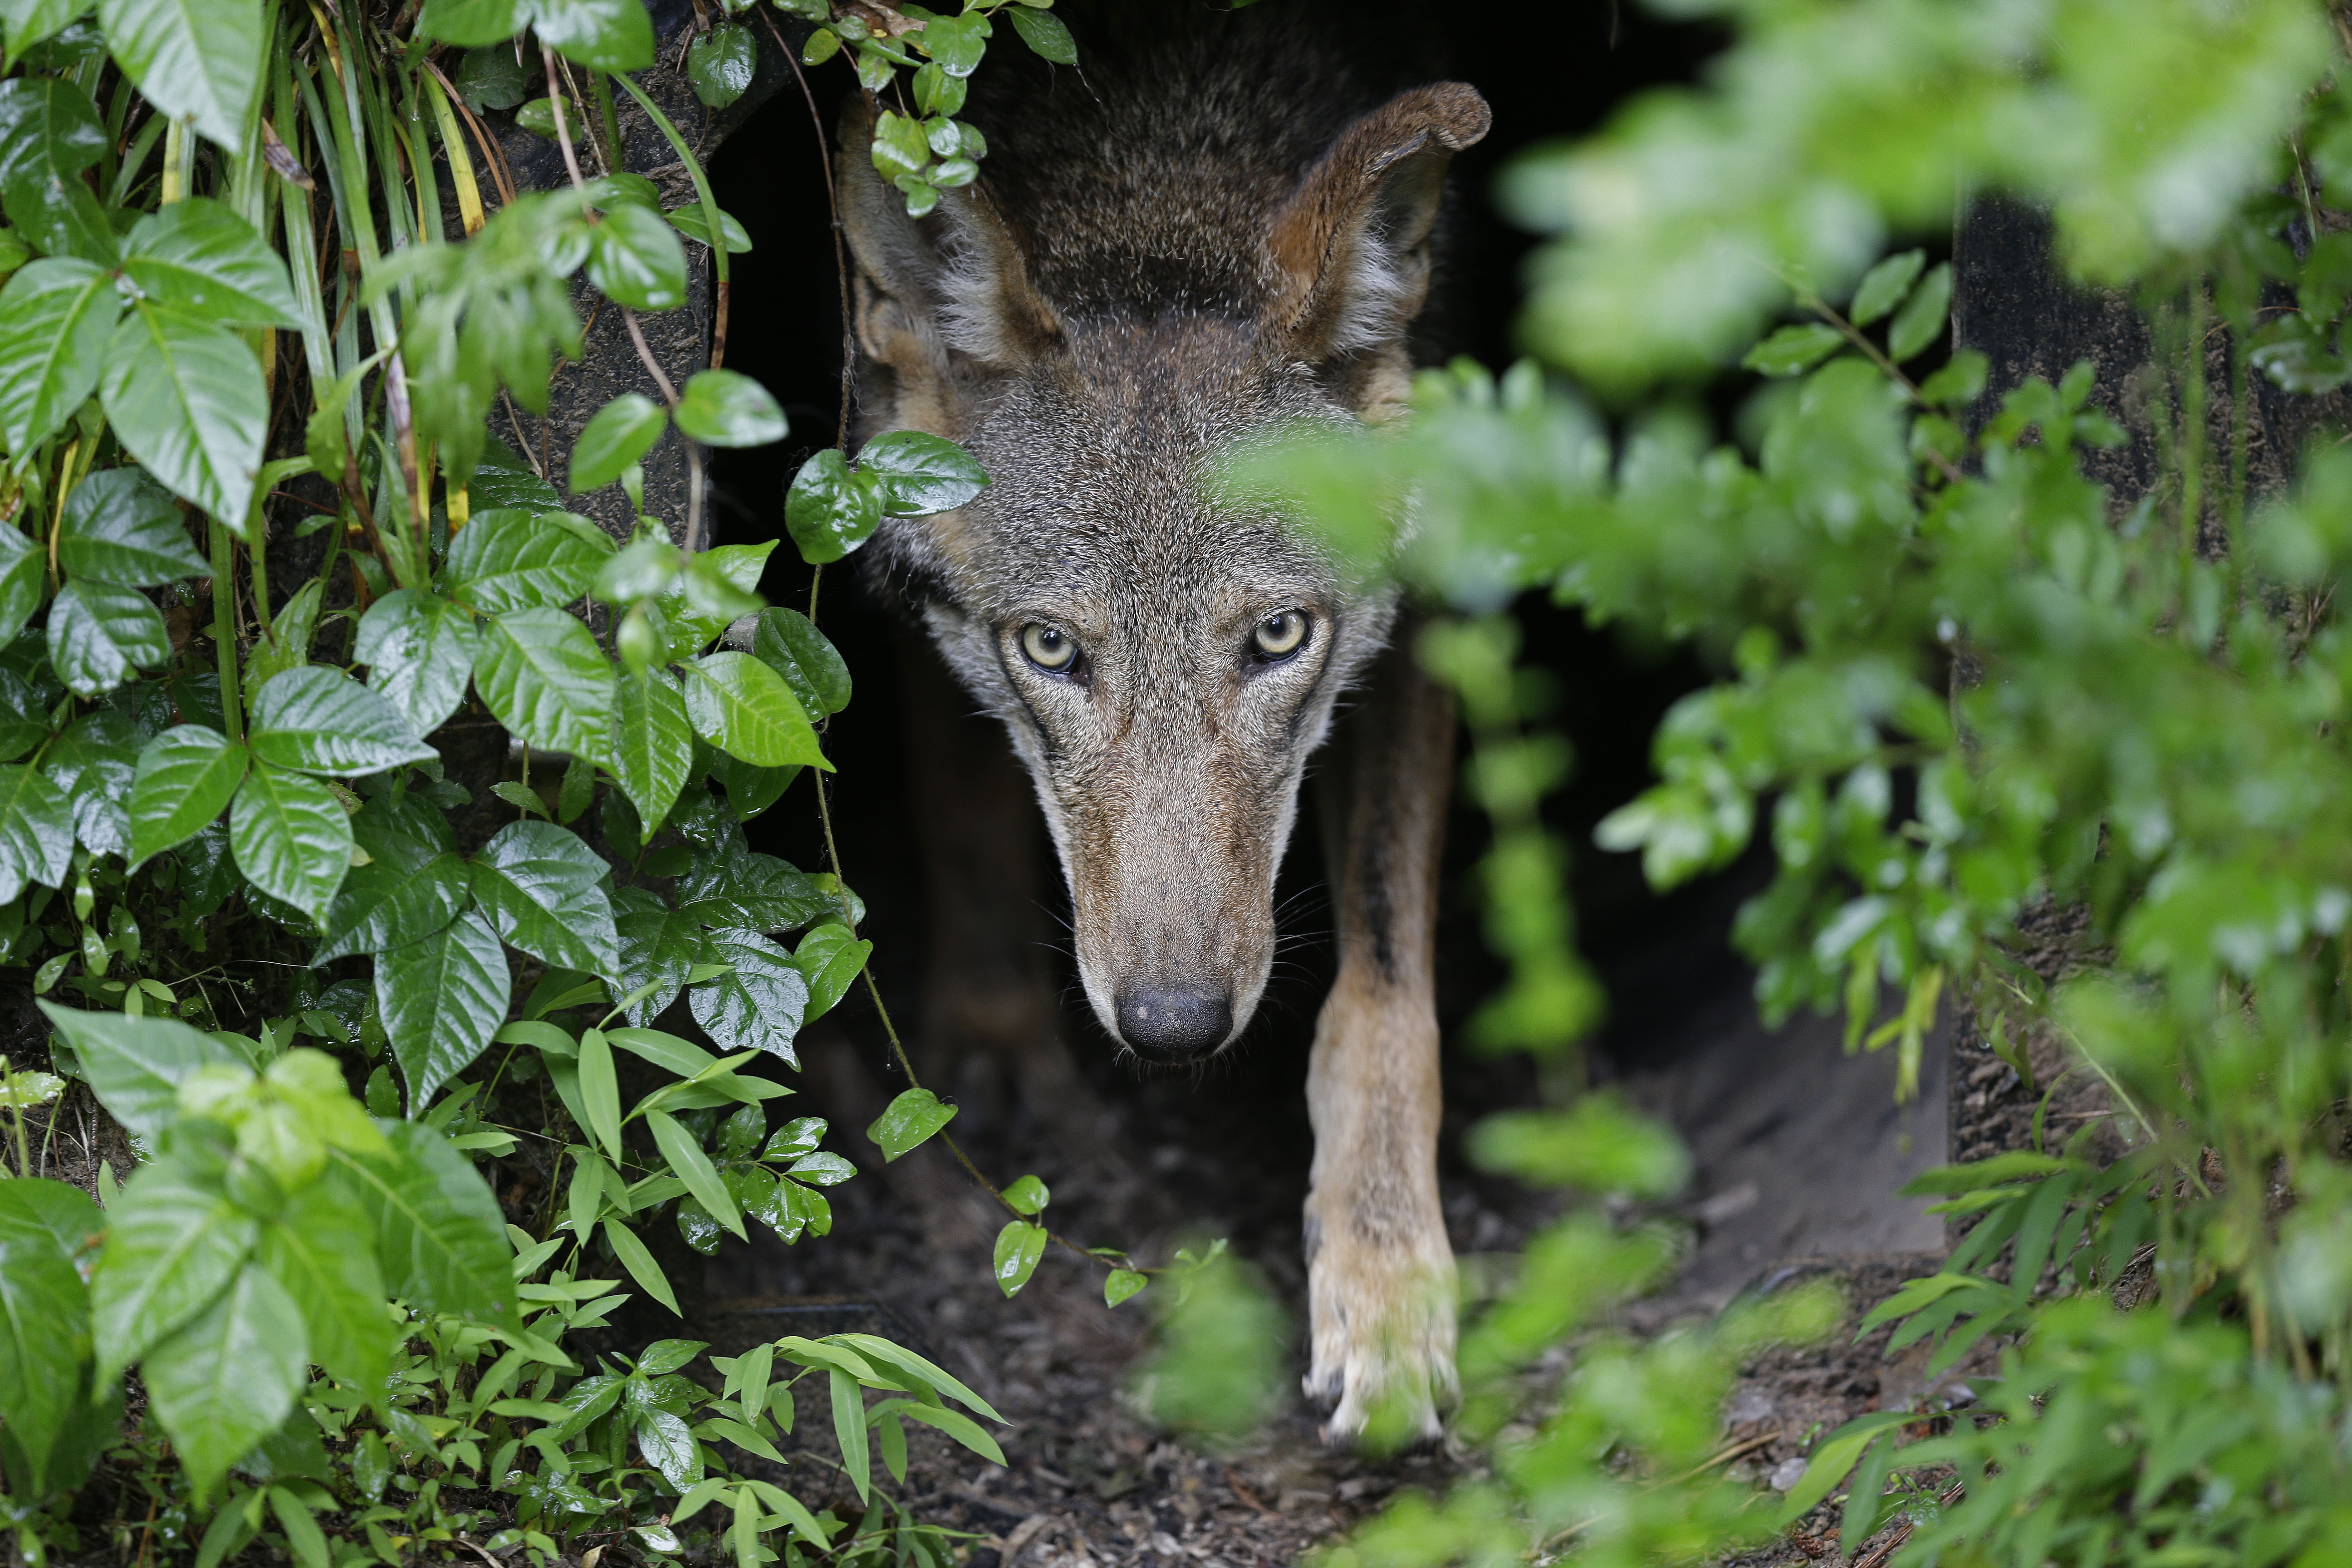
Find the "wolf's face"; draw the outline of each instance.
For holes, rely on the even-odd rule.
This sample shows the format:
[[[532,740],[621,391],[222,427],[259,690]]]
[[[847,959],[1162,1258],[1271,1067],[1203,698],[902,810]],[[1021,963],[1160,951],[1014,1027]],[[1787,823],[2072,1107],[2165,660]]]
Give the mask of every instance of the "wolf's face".
[[[982,198],[966,195],[928,230],[908,223],[869,169],[854,124],[843,156],[853,239],[861,263],[859,335],[883,375],[872,426],[915,426],[962,442],[991,477],[987,489],[960,511],[891,526],[876,552],[968,689],[1004,722],[1034,782],[1071,888],[1079,971],[1097,1017],[1118,1040],[1152,1060],[1177,1061],[1215,1051],[1242,1032],[1264,991],[1275,950],[1272,890],[1308,757],[1324,737],[1337,700],[1388,636],[1393,591],[1355,579],[1303,529],[1215,481],[1235,447],[1280,427],[1380,419],[1402,403],[1406,374],[1402,335],[1427,285],[1425,248],[1444,155],[1484,129],[1485,107],[1467,88],[1420,89],[1357,122],[1253,233],[1226,237],[1255,286],[1195,309],[1180,300],[1098,302],[1074,285],[1048,293],[1056,272]]]

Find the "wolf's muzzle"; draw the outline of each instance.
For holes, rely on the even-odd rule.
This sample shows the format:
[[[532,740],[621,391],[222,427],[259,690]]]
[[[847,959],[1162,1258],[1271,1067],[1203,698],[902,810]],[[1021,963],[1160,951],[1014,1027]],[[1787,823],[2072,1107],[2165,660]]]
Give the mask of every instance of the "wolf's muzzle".
[[[1122,991],[1117,998],[1117,1016],[1120,1037],[1139,1051],[1164,1060],[1180,1060],[1211,1050],[1223,1042],[1233,1026],[1231,996],[1223,990],[1171,985],[1143,985]]]

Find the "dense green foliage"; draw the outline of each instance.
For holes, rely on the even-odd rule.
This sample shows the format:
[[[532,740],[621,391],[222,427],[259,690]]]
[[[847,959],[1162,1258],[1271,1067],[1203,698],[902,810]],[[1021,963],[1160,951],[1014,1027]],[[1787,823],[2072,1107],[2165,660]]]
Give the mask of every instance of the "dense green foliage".
[[[754,594],[772,545],[702,549],[702,449],[779,441],[786,419],[759,384],[715,363],[673,380],[645,348],[635,315],[687,307],[707,266],[721,310],[741,226],[719,209],[683,134],[630,73],[653,65],[652,24],[635,0],[436,0],[419,7],[299,7],[258,0],[1,5],[0,208],[0,960],[27,971],[55,1034],[47,1064],[0,1064],[0,1514],[22,1558],[99,1547],[73,1524],[76,1489],[102,1483],[142,1533],[104,1545],[216,1563],[264,1534],[307,1568],[516,1546],[536,1563],[594,1542],[669,1555],[698,1531],[734,1560],[949,1562],[948,1535],[909,1518],[872,1465],[904,1482],[909,1420],[999,1461],[987,1405],[932,1364],[871,1336],[791,1337],[698,1367],[703,1343],[672,1339],[593,1364],[568,1342],[637,1294],[679,1310],[665,1264],[763,1224],[787,1242],[831,1228],[825,1189],[854,1173],[814,1116],[769,1124],[799,1028],[839,1002],[871,954],[850,889],[749,849],[742,827],[826,761],[821,728],[852,697],[849,670],[814,623]],[[890,128],[910,205],[970,178],[984,149],[950,116],[1005,0],[981,0],[959,16],[906,10],[888,37],[803,3],[813,63],[846,44],[869,89],[906,67],[926,118]],[[951,444],[903,432],[815,460],[793,494],[791,530],[810,563],[837,560],[893,516],[954,508],[986,481]],[[614,398],[562,455],[517,456],[489,436],[494,414],[545,413],[560,363],[581,353],[583,308],[620,314],[660,395]],[[859,1506],[838,1518],[737,1467],[778,1455],[803,1377],[828,1384],[839,1468]],[[127,1132],[135,1169],[46,1178],[70,1084]],[[480,113],[512,107],[561,146],[569,188],[520,193]],[[753,55],[748,17],[703,26],[688,54],[688,81],[713,106],[744,91]],[[698,198],[672,211],[623,159],[621,102],[632,102],[687,164]],[[1011,1186],[1001,1286],[1019,1290],[1045,1247],[1043,1184]],[[893,1159],[941,1130],[953,1110],[912,1089],[867,1133]],[[646,517],[643,460],[665,439],[685,449],[683,516]],[[625,541],[565,509],[558,480],[576,495],[618,485],[636,522]],[[1058,21],[1016,7],[1014,30],[1048,58],[1072,55]],[[708,1047],[653,1026],[680,1000]]]
[[[1491,931],[1516,980],[1480,1019],[1490,1044],[1556,1052],[1591,1019],[1594,996],[1569,952],[1558,858],[1534,808],[1569,763],[1496,607],[1530,586],[1650,641],[1693,638],[1726,673],[1672,710],[1654,740],[1657,784],[1602,824],[1603,847],[1638,850],[1661,888],[1719,866],[1769,833],[1778,872],[1737,922],[1766,1016],[1843,1007],[1850,1047],[1896,1047],[1907,1089],[1927,1026],[1956,1003],[2013,1060],[2037,1033],[2105,1081],[2122,1159],[2103,1162],[2099,1129],[1920,1182],[1971,1228],[1944,1269],[1876,1309],[1901,1345],[1932,1338],[1939,1368],[1990,1338],[2007,1348],[1977,1415],[1889,1411],[1822,1439],[1785,1518],[1843,1489],[1846,1551],[1899,1511],[1911,1528],[1895,1563],[2335,1563],[2347,1551],[2347,1351],[2352,1331],[2351,973],[2352,804],[2336,580],[2352,560],[2352,468],[2338,430],[2321,435],[2287,495],[2250,493],[2253,378],[2306,395],[2352,380],[2339,337],[2352,279],[2352,80],[2337,17],[2316,4],[1731,3],[1661,7],[1722,16],[1737,31],[1708,87],[1642,102],[1592,143],[1523,158],[1504,182],[1508,205],[1557,237],[1540,257],[1526,330],[1531,348],[1622,405],[1610,422],[1526,365],[1497,382],[1473,367],[1426,376],[1410,436],[1292,452],[1255,479],[1293,484],[1346,542],[1376,550],[1401,494],[1415,510],[1402,570],[1464,612],[1423,652],[1461,690],[1478,742],[1467,783],[1496,821]],[[1720,1380],[1676,1373],[1685,1358],[1737,1354],[1742,1330],[1581,1356],[1563,1389],[1514,1393],[1537,1353],[1654,1272],[1653,1250],[1580,1218],[1534,1245],[1513,1291],[1465,1341],[1468,1436],[1493,1440],[1492,1481],[1394,1507],[1335,1561],[1685,1560],[1771,1531],[1774,1510],[1702,1474]],[[2077,275],[2129,291],[2154,325],[2154,381],[2137,388],[2162,473],[2147,495],[2112,495],[2083,476],[2082,454],[2126,438],[2094,402],[2090,365],[1989,397],[1984,356],[1965,350],[1911,372],[1942,341],[1953,276],[1915,249],[1881,255],[1889,234],[1936,235],[1973,195],[1999,189],[2046,203]],[[1492,1129],[1473,1152],[1523,1174],[1637,1194],[1672,1185],[1656,1161],[1612,1161],[1591,1135],[1614,1120],[1591,1104]],[[1683,398],[1788,310],[1741,363],[1764,377],[1725,440]],[[2063,975],[2028,968],[2029,922],[2053,910],[2087,920]]]

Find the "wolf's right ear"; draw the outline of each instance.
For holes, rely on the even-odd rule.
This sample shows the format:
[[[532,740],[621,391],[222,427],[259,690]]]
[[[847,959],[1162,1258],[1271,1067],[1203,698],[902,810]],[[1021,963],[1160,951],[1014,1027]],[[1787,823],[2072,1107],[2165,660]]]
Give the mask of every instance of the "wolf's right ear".
[[[943,192],[935,213],[920,220],[907,216],[904,195],[877,173],[872,159],[873,121],[860,97],[845,106],[841,124],[835,177],[841,220],[858,273],[854,322],[861,350],[907,381],[944,384],[961,363],[999,371],[1012,369],[1051,351],[1062,338],[1060,320],[1031,283],[1025,251],[983,194],[973,188]]]

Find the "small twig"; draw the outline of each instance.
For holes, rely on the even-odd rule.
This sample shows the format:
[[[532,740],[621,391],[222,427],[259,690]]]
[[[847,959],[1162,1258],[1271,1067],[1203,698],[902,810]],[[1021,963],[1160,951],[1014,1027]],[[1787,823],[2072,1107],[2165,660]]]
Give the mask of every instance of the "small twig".
[[[1688,1481],[1707,1471],[1768,1445],[1780,1436],[1779,1431],[1771,1431],[1726,1447],[1686,1472],[1673,1478],[1667,1484],[1672,1485]]]
[[[674,407],[677,401],[677,394],[648,346],[633,310],[624,306],[622,310],[623,319],[639,358],[653,378],[666,404]]]
[[[549,92],[550,107],[564,163],[573,188],[582,194],[583,211],[591,222],[595,221],[595,214],[585,195],[585,184],[569,130],[555,53],[551,47],[542,45],[543,66]]]

